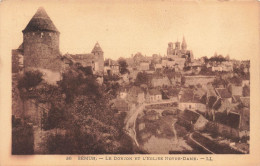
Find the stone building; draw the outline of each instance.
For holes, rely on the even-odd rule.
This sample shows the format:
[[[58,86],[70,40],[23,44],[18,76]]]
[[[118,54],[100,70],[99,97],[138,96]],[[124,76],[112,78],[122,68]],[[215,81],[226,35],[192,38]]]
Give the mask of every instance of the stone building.
[[[60,71],[62,66],[60,56],[61,58],[59,47],[59,41],[60,33],[55,26],[50,18],[47,14],[45,10],[41,6],[37,11],[23,31],[23,42],[20,47],[23,53],[24,59],[24,69],[26,70],[32,68],[48,69],[52,71]]]
[[[176,58],[183,58],[192,60],[193,58],[193,54],[191,50],[187,50],[187,44],[184,37],[183,38],[182,45],[179,41],[175,42],[175,47],[174,47],[172,42],[170,42],[168,43],[167,54],[167,58],[174,60]]]
[[[59,41],[60,33],[44,9],[45,8],[40,7],[35,14],[31,19],[23,31],[23,42],[18,49],[12,49],[12,59],[22,59],[24,63],[14,63],[16,64],[23,65],[22,67],[25,71],[38,69],[44,74],[44,79],[48,82],[55,82],[61,79],[61,73],[68,67],[73,63],[80,64],[84,67],[92,67],[92,72],[100,77],[104,76],[103,75],[104,67],[104,53],[99,44],[100,43],[96,43],[90,54],[74,54],[76,55],[69,54],[61,55],[59,47]],[[52,76],[55,75],[55,78]]]
[[[64,57],[65,57],[73,62],[73,64],[77,64],[82,66],[83,67],[91,67],[93,74],[99,75],[103,75],[104,67],[104,60],[103,51],[100,46],[98,42],[97,42],[92,50],[92,52],[87,54],[65,54]]]

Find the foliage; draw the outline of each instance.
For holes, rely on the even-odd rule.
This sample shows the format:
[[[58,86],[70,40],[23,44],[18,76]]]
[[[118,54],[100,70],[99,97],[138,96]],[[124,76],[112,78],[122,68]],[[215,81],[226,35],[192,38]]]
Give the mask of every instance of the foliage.
[[[92,67],[90,66],[85,67],[81,66],[77,68],[82,71],[83,71],[85,75],[93,75]]]
[[[92,75],[85,75],[82,71],[76,70],[71,70],[64,73],[63,72],[63,77],[61,81],[58,82],[58,84],[61,88],[64,94],[65,92],[66,96],[66,102],[72,102],[74,97],[78,95],[90,95],[95,98],[97,98],[101,96],[101,95],[98,83],[96,82],[96,78]]]
[[[213,61],[217,62],[220,62],[227,61],[227,59],[221,55],[214,55],[213,57],[209,58],[209,61],[215,62]]]
[[[25,72],[24,76],[18,81],[18,87],[20,91],[23,87],[24,88],[28,91],[31,88],[36,86],[40,83],[42,82],[43,78],[42,79],[43,74],[40,71],[37,70],[33,71],[29,71]]]
[[[224,79],[220,77],[218,77],[215,79],[214,80],[212,83],[212,85],[216,88],[223,86],[226,87],[228,84],[227,80]]]
[[[120,72],[121,74],[125,74],[129,72],[127,68],[128,66],[128,65],[125,59],[123,58],[119,58],[118,63],[119,64]]]
[[[52,106],[52,107],[49,112],[48,115],[45,120],[45,123],[43,123],[43,127],[46,131],[47,130],[55,128],[65,128],[67,120],[68,120],[68,116],[66,111],[63,109]]]
[[[209,69],[205,66],[204,65],[201,69],[200,73],[198,74],[203,75],[214,75],[214,71],[213,73],[212,70]]]
[[[242,83],[242,79],[240,77],[236,76],[235,76],[231,78],[230,77],[229,82],[238,86],[240,86]]]
[[[148,85],[149,83],[149,77],[147,73],[145,72],[139,72],[137,75],[135,82],[135,85],[140,86],[141,84],[145,84]]]
[[[21,119],[17,119],[14,117],[12,117],[12,154],[23,154],[21,155],[29,154],[33,154],[34,152],[34,147],[33,143],[34,141],[33,128],[27,124],[26,123],[22,123]]]

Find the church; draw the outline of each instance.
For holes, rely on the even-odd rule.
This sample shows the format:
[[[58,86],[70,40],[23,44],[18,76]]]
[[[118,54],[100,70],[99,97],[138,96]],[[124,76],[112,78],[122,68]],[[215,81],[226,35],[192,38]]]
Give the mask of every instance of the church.
[[[67,66],[65,59],[66,59],[74,63],[80,64],[84,67],[91,67],[93,73],[100,77],[103,75],[104,65],[104,58],[103,51],[97,42],[90,54],[74,54],[76,55],[69,54],[61,55],[59,47],[60,33],[46,12],[44,8],[40,7],[31,19],[23,31],[23,42],[18,49],[12,49],[12,61],[16,60],[20,71],[38,70],[42,72],[46,81],[55,82],[61,79],[61,74]]]
[[[187,44],[185,39],[183,36],[183,40],[181,44],[179,41],[175,42],[175,47],[174,47],[172,42],[170,42],[168,43],[167,54],[167,58],[170,59],[175,60],[173,59],[181,58],[185,58],[186,60],[190,59],[191,61],[193,58],[193,54],[191,50],[187,50]]]

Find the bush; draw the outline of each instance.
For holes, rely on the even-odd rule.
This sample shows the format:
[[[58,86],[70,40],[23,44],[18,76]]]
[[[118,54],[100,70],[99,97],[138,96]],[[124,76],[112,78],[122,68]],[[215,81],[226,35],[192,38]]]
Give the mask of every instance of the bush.
[[[28,91],[31,88],[36,86],[40,83],[42,82],[43,78],[42,79],[43,74],[39,71],[38,70],[34,71],[30,71],[26,72],[22,78],[18,81],[18,87],[21,91],[22,88],[24,88]]]

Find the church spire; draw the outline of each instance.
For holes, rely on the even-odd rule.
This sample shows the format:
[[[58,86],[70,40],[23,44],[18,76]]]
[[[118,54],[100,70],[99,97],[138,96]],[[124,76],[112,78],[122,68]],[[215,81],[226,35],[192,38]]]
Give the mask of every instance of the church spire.
[[[186,50],[187,48],[187,46],[184,35],[183,38],[183,39],[181,47],[182,47],[182,50]]]

